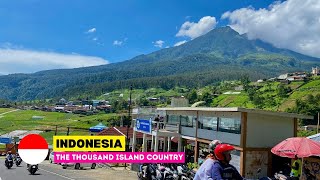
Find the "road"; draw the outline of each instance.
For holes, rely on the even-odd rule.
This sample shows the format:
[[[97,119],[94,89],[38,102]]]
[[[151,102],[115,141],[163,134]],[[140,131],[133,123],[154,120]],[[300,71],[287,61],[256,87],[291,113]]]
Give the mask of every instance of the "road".
[[[124,180],[137,179],[136,173],[126,170],[122,168],[120,170],[116,170],[103,168],[98,168],[93,170],[91,169],[77,170],[70,168],[66,169],[62,169],[60,165],[50,164],[47,160],[39,165],[39,169],[35,175],[30,175],[26,168],[26,164],[22,163],[18,168],[14,165],[11,169],[7,169],[4,164],[4,158],[0,156],[0,180],[109,180],[107,179],[113,180],[115,179],[120,180]]]

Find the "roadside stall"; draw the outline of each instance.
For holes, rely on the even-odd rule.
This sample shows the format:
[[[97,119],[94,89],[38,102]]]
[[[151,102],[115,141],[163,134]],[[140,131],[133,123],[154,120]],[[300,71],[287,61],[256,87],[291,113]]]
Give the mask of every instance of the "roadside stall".
[[[313,156],[320,156],[320,143],[316,141],[303,137],[292,137],[294,138],[289,138],[281,142],[271,149],[272,153],[278,156],[290,158],[293,162],[295,157],[300,158],[302,158],[302,167],[299,167],[300,174],[301,174],[299,179],[319,179],[319,164]],[[289,174],[279,174],[279,176],[289,176]],[[317,171],[317,174],[314,174],[314,171]]]
[[[303,180],[314,179],[320,179],[320,154],[319,156],[315,156],[309,157],[303,159],[303,168],[302,175],[301,179]],[[316,141],[320,143],[320,133],[307,137],[308,138],[312,140]]]

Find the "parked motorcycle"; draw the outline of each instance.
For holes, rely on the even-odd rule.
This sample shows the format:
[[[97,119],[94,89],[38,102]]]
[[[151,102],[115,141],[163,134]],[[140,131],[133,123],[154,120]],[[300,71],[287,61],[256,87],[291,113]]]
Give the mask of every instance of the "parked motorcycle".
[[[152,164],[143,164],[139,166],[139,171],[137,173],[138,178],[141,180],[159,180],[159,178],[157,176],[157,170],[156,165]]]
[[[184,164],[142,164],[139,166],[139,170],[137,173],[138,178],[141,180],[193,180],[195,173],[193,170],[189,170],[187,166]]]

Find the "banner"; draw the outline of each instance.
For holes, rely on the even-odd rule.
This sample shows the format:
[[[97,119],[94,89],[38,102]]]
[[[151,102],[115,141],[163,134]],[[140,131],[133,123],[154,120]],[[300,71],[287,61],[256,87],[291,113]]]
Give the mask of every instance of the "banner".
[[[59,163],[185,163],[185,156],[184,152],[54,152],[54,162]]]

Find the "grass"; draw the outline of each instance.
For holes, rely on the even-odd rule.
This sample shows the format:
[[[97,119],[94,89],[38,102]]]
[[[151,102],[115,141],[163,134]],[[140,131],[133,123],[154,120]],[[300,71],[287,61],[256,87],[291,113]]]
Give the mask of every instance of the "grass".
[[[6,148],[6,145],[4,144],[0,144],[0,149]]]
[[[315,95],[319,94],[320,90],[320,76],[319,78],[315,78],[310,81],[306,83],[301,81],[292,82],[288,85],[285,85],[285,87],[290,87],[292,91],[288,98],[280,98],[278,94],[278,90],[279,82],[268,82],[258,83],[263,86],[257,91],[266,99],[270,99],[271,97],[273,102],[274,100],[274,105],[270,106],[270,101],[265,104],[264,110],[279,111],[284,111],[288,108],[291,108],[295,106],[295,99],[302,99],[306,98],[310,94]],[[213,102],[210,106],[217,107],[238,107],[251,108],[255,108],[255,105],[250,101],[248,95],[243,92],[238,95],[226,94],[222,94],[215,98],[214,98]],[[253,86],[256,83],[252,83]]]
[[[0,120],[0,134],[7,133],[16,130],[35,130],[48,131],[41,134],[49,141],[52,141],[52,136],[55,130],[55,127],[58,126],[58,133],[62,133],[66,134],[68,125],[70,128],[70,135],[74,134],[77,135],[84,135],[89,133],[88,130],[91,127],[101,122],[106,125],[108,125],[110,120],[120,118],[115,114],[107,114],[103,113],[90,116],[85,116],[76,114],[72,114],[55,112],[49,112],[29,110],[21,110],[5,114]],[[41,116],[45,117],[41,120],[36,120],[32,119],[32,116]]]
[[[0,108],[0,114],[13,110],[15,109],[9,108]]]
[[[40,134],[40,135],[46,139],[49,144],[52,144],[53,142],[53,136],[55,135],[55,131],[50,131],[48,132],[44,132]],[[75,135],[90,135],[89,131],[72,130],[72,128],[69,133],[70,136]],[[57,136],[60,135],[67,135],[67,130],[66,128],[64,129],[59,129],[58,133],[57,131]]]

